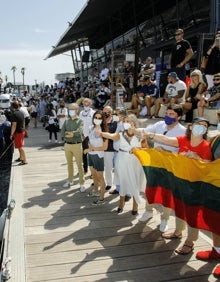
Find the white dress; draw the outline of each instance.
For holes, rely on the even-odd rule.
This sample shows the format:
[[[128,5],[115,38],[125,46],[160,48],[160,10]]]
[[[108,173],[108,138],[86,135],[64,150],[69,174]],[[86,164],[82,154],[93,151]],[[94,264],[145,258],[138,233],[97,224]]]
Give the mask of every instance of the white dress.
[[[141,202],[140,191],[144,191],[146,187],[146,179],[144,171],[142,166],[140,162],[136,156],[129,151],[135,147],[140,147],[140,142],[136,136],[133,136],[130,142],[126,140],[122,133],[118,133],[120,134],[120,143],[119,150],[116,157],[115,164],[115,168],[118,172],[116,174],[118,178],[117,180],[120,186],[119,194],[122,196],[129,194],[134,197],[136,202],[139,203]]]

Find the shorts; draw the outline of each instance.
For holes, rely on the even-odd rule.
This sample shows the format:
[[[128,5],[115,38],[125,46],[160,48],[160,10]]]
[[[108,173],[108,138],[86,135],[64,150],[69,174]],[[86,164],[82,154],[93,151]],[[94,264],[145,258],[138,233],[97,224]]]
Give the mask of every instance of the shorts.
[[[25,131],[24,131],[20,133],[15,133],[14,136],[14,144],[15,148],[19,148],[18,149],[23,147],[24,145],[24,141]]]
[[[37,116],[37,112],[32,112],[31,115],[32,118],[36,118]]]
[[[105,157],[101,158],[97,155],[96,154],[92,155],[93,154],[88,154],[88,165],[94,168],[95,170],[100,171],[104,171],[104,158]]]

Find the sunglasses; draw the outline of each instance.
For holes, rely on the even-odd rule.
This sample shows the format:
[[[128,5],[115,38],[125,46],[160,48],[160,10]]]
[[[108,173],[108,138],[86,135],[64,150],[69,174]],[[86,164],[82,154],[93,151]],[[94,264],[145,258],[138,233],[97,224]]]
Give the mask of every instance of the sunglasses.
[[[214,78],[213,81],[219,81],[220,79],[220,78]]]
[[[182,33],[176,33],[175,36],[183,35],[182,34]]]
[[[102,117],[94,117],[94,119],[102,120]]]

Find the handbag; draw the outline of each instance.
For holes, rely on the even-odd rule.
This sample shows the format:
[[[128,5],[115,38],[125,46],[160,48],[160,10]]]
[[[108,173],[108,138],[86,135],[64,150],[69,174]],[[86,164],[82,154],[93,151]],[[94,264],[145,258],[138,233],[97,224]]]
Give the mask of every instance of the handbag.
[[[59,124],[58,123],[54,123],[55,132],[59,132],[60,131],[59,126]]]

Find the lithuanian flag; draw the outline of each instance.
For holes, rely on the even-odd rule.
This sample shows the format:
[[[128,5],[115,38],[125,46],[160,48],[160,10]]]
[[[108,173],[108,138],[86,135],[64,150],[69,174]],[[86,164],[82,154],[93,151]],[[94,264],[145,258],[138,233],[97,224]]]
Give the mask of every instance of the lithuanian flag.
[[[146,196],[150,204],[151,203],[158,203],[170,208],[174,209],[176,216],[184,220],[192,227],[208,230],[217,234],[220,235],[220,159],[207,163],[189,158],[178,154],[167,152],[161,152],[154,149],[134,149],[134,153],[140,161],[144,169],[147,179]]]

